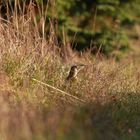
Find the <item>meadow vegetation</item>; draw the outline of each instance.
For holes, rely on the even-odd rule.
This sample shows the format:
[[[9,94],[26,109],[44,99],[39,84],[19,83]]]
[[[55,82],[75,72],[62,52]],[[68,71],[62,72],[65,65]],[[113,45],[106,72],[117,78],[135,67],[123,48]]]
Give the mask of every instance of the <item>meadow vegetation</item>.
[[[125,54],[121,61],[116,61],[116,59],[112,57],[108,58],[99,52],[95,55],[91,54],[90,50],[83,52],[79,52],[72,50],[70,44],[66,42],[64,37],[61,45],[56,40],[54,25],[51,21],[47,26],[50,29],[46,38],[43,36],[45,31],[43,17],[38,26],[31,8],[25,15],[17,15],[15,10],[11,18],[6,20],[1,18],[0,21],[0,139],[3,140],[71,140],[106,140],[139,140],[140,136],[140,72],[138,50],[136,52],[131,50],[132,53]],[[66,78],[71,65],[75,64],[85,64],[86,66],[79,72],[78,77],[75,81],[65,81]],[[53,89],[43,84],[44,83],[52,86],[56,89]],[[41,81],[42,83],[37,82],[34,79]],[[42,27],[41,34],[40,33],[40,26]],[[62,90],[57,92],[56,88]],[[64,91],[66,94],[61,91]]]

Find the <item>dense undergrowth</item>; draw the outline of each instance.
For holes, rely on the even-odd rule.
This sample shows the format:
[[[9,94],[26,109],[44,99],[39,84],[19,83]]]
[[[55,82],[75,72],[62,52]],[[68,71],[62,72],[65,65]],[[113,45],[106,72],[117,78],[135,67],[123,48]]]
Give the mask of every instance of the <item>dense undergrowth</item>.
[[[136,140],[140,138],[140,87],[140,78],[139,57],[136,59],[130,56],[125,58],[121,61],[117,62],[112,58],[107,59],[99,53],[95,56],[91,55],[90,52],[81,53],[75,52],[71,50],[69,44],[65,43],[59,47],[55,41],[55,37],[53,27],[51,28],[47,39],[41,37],[36,27],[33,26],[32,21],[32,12],[27,17],[21,16],[10,21],[0,21],[0,138],[3,140],[56,140],[74,140],[72,139],[81,140],[89,139],[87,140],[105,140],[127,140],[131,139]],[[72,64],[82,64],[80,63],[87,65],[79,72],[77,80],[73,81],[66,81],[65,79]],[[44,84],[45,83],[54,87],[53,89]],[[42,83],[36,82],[34,79],[41,81]]]

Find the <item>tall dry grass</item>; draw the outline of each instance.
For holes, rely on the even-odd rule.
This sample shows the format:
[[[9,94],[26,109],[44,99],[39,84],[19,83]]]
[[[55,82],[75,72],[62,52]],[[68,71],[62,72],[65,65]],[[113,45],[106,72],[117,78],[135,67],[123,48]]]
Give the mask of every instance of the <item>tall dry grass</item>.
[[[103,57],[99,58],[93,56],[88,52],[81,54],[72,51],[64,39],[61,49],[56,39],[54,26],[52,21],[47,25],[45,24],[45,17],[42,17],[39,25],[35,17],[34,6],[24,15],[22,12],[20,14],[15,11],[9,15],[9,19],[5,20],[1,18],[0,23],[0,139],[5,140],[36,140],[77,139],[81,140],[90,139],[130,139],[139,139],[140,121],[139,116],[140,98],[140,73],[139,62],[131,57],[126,58],[120,62],[116,62],[113,58],[107,59]],[[66,82],[65,79],[68,73],[70,66],[78,63],[82,63],[87,65],[78,73],[78,79],[75,81]],[[84,101],[84,103],[79,102],[79,100],[61,93],[40,83],[33,81],[33,78],[52,86]],[[49,34],[45,35],[45,28],[50,28]]]

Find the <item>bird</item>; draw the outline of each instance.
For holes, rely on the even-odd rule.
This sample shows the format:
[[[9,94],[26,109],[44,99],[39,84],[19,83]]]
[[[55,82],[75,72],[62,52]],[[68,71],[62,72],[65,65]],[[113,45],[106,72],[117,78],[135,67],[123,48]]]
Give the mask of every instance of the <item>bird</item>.
[[[69,80],[76,79],[78,73],[81,69],[82,68],[78,69],[78,66],[85,66],[83,65],[74,65],[72,66],[71,67],[71,68],[67,77],[66,80]]]
[[[74,66],[71,66],[71,68],[67,77],[66,80],[68,80],[76,78],[78,71],[78,69],[76,65],[72,65]]]

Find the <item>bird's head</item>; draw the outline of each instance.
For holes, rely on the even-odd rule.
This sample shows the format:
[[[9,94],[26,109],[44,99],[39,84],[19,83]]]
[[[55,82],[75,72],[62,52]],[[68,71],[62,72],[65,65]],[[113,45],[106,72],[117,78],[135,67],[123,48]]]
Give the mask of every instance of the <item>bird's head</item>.
[[[71,68],[71,70],[76,70],[77,68],[76,64],[75,66],[74,64]]]

